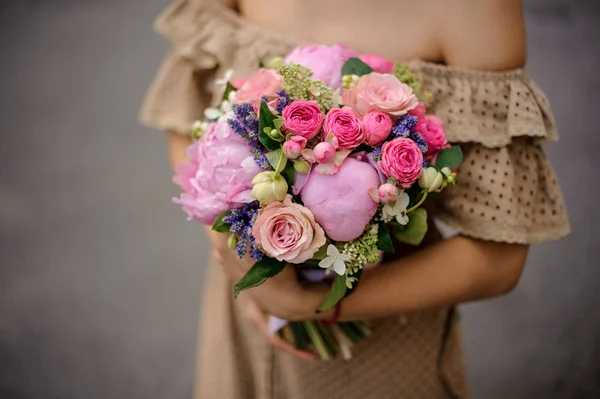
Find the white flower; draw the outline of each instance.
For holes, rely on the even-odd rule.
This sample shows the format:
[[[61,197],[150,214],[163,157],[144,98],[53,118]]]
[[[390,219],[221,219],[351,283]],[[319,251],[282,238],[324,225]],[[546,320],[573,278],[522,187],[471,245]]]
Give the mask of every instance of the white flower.
[[[215,79],[215,85],[220,86],[224,86],[230,81],[233,74],[233,69],[227,69],[222,78],[219,78]]]
[[[382,209],[382,216],[385,222],[388,222],[394,218],[396,218],[397,222],[402,225],[406,225],[409,220],[406,211],[410,201],[408,194],[402,192],[393,204],[386,204]]]
[[[333,269],[336,273],[340,275],[344,275],[346,270],[346,266],[345,261],[349,261],[351,258],[351,256],[346,254],[340,253],[337,248],[333,244],[329,244],[327,251],[328,256],[319,262],[319,266],[322,268],[329,268],[333,267]]]
[[[220,110],[218,108],[214,107],[209,107],[205,108],[204,113],[205,118],[211,121],[216,121],[222,114]]]

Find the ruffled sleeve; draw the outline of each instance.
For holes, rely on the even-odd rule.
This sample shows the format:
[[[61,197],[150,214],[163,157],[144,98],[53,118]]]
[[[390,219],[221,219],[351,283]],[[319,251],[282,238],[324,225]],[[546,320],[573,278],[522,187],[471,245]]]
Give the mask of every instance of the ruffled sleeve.
[[[215,93],[214,80],[215,76],[223,76],[228,69],[233,68],[233,78],[242,77],[259,67],[259,62],[288,52],[295,45],[288,41],[249,23],[239,16],[232,10],[214,0],[179,0],[164,11],[157,19],[154,26],[156,31],[170,41],[172,47],[158,71],[148,91],[140,112],[140,121],[145,125],[164,130],[172,130],[182,133],[189,133],[191,125],[195,120],[200,119],[204,108],[215,103],[218,97]]]
[[[465,235],[480,239],[511,243],[532,244],[560,238],[569,233],[570,229],[562,194],[554,171],[540,144],[557,140],[555,125],[548,102],[541,91],[522,70],[507,72],[485,72],[463,71],[445,67],[427,65],[415,68],[422,76],[425,87],[430,93],[429,111],[437,115],[446,122],[446,133],[449,141],[460,145],[465,157],[457,173],[457,186],[445,189],[435,205],[436,216],[447,225]]]

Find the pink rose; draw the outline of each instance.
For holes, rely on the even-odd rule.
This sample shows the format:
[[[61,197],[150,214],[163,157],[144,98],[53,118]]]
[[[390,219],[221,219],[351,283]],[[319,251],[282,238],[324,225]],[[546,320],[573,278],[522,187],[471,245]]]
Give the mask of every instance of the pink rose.
[[[433,155],[448,146],[444,130],[444,124],[442,120],[433,115],[425,115],[419,119],[415,129],[426,141],[428,148],[427,155]]]
[[[312,173],[302,188],[301,197],[304,205],[312,211],[316,220],[321,224],[329,237],[333,240],[346,242],[359,237],[377,210],[377,204],[371,197],[369,193],[370,189],[379,187],[380,181],[376,171],[369,163],[348,157],[342,164],[338,172],[332,175]]]
[[[253,177],[262,171],[254,160],[251,150],[246,141],[238,135],[231,131],[226,122],[212,123],[208,130],[201,139],[189,146],[186,152],[189,162],[179,164],[176,169],[177,174],[172,180],[185,191],[178,198],[174,198],[173,202],[181,205],[190,218],[194,218],[205,224],[212,224],[218,215],[228,210],[241,207],[245,203],[253,201],[250,195]]]
[[[363,116],[362,123],[366,143],[372,146],[376,146],[385,140],[391,132],[392,126],[392,118],[387,114],[380,111],[370,110]]]
[[[262,68],[253,73],[246,79],[236,93],[235,103],[241,103],[248,102],[254,105],[260,104],[262,95],[266,96],[271,100],[277,97],[277,92],[282,86],[284,78],[272,69]]]
[[[286,157],[290,159],[297,159],[300,155],[301,151],[305,148],[307,143],[307,139],[301,136],[294,135],[290,137],[283,145],[283,151]]]
[[[381,159],[378,163],[382,171],[388,176],[396,180],[403,188],[408,188],[418,179],[422,172],[423,166],[423,155],[421,151],[413,141],[407,138],[400,137],[385,143],[382,148]]]
[[[344,149],[354,149],[364,141],[363,129],[360,117],[352,108],[348,107],[342,108],[334,108],[329,111],[325,117],[324,124],[323,123],[324,136],[331,133],[337,138],[338,142],[339,148]]]
[[[295,100],[282,111],[282,116],[285,121],[282,128],[287,132],[299,135],[309,140],[315,137],[320,131],[323,121],[323,115],[318,105],[315,101]]]
[[[297,264],[302,263],[310,259],[326,242],[324,231],[315,220],[311,211],[304,206],[292,202],[292,197],[288,193],[283,202],[275,202],[268,205],[259,211],[258,216],[253,228],[253,235],[261,250],[269,256],[285,262]]]
[[[425,112],[426,112],[425,106],[421,103],[419,103],[415,108],[410,111],[409,110],[409,114],[415,116],[420,119],[421,118],[425,116]]]
[[[385,74],[389,74],[394,71],[395,63],[391,62],[386,59],[376,55],[365,54],[359,56],[359,59],[368,65],[372,68],[374,72]]]
[[[351,106],[363,115],[370,110],[375,110],[398,116],[403,115],[414,108],[418,105],[418,101],[411,88],[398,80],[395,76],[387,74],[374,73],[361,76],[355,88],[349,89],[355,93],[344,94],[342,99],[351,102],[350,104],[345,104]]]
[[[312,79],[317,79],[322,81],[328,86],[335,89],[341,87],[341,70],[344,63],[350,58],[358,56],[356,52],[341,44],[336,44],[330,47],[323,45],[311,45],[296,47],[285,59],[284,64],[295,63],[300,64],[309,68],[313,71]]]
[[[325,164],[332,162],[336,154],[336,150],[332,144],[325,142],[321,142],[315,146],[313,153],[315,159],[318,163]]]

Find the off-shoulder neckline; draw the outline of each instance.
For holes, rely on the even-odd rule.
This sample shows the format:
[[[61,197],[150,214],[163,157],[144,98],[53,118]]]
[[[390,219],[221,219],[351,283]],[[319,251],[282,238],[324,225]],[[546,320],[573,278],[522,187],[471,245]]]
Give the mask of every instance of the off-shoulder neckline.
[[[411,67],[423,70],[433,75],[444,76],[450,76],[491,80],[500,80],[510,78],[517,78],[525,76],[525,72],[524,68],[516,68],[498,71],[473,69],[443,64],[431,61],[419,59],[397,60]],[[309,42],[291,37],[285,34],[265,27],[257,24],[245,18],[237,12],[216,0],[205,0],[227,19],[238,25],[250,30],[255,31],[261,35],[272,38],[294,47],[297,46],[311,44]]]

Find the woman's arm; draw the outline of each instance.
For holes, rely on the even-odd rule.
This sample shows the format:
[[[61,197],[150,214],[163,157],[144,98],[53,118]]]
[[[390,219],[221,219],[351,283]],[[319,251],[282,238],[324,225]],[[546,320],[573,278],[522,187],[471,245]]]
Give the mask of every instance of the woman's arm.
[[[341,306],[341,320],[351,320],[396,315],[418,310],[483,299],[507,293],[515,287],[523,270],[528,250],[528,246],[477,240],[461,236],[457,236],[422,250],[412,255],[364,272],[363,276],[358,287],[353,294],[344,299]],[[283,315],[293,319],[318,318],[328,318],[330,314],[315,315],[314,310],[324,299],[325,289],[304,289],[300,302],[305,304],[304,312]]]

